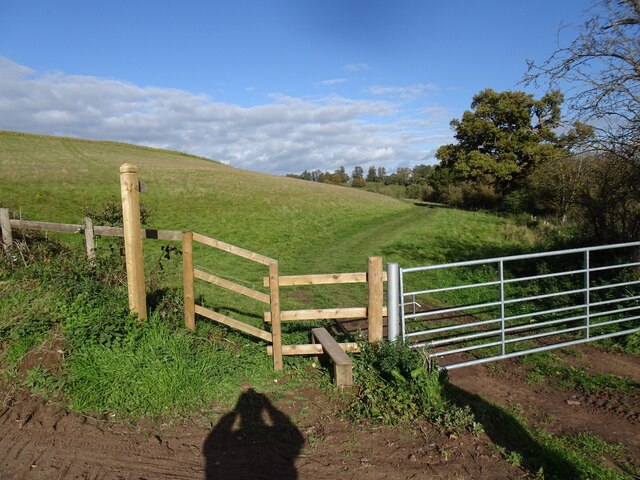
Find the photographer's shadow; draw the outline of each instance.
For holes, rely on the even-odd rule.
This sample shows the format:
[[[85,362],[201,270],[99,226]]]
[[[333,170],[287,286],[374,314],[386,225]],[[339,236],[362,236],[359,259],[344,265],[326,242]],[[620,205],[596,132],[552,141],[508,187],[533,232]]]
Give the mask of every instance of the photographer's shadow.
[[[203,451],[206,461],[206,480],[247,479],[255,478],[268,479],[294,480],[298,478],[294,462],[304,443],[304,437],[287,416],[274,407],[266,396],[250,388],[240,396],[234,409],[222,417],[205,441]]]

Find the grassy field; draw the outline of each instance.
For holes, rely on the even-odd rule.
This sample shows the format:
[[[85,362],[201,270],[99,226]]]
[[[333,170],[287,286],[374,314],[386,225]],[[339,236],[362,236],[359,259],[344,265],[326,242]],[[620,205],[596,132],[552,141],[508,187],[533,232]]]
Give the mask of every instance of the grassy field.
[[[406,267],[520,253],[543,248],[535,232],[508,219],[481,212],[466,212],[432,205],[416,204],[365,191],[237,170],[217,162],[180,153],[114,143],[0,132],[0,207],[9,208],[14,216],[41,221],[80,223],[88,211],[99,212],[109,200],[119,201],[119,165],[133,162],[149,190],[140,197],[151,213],[148,226],[152,228],[195,231],[280,260],[281,275],[365,271],[368,256],[380,254],[385,262],[397,262]],[[98,239],[98,268],[88,266],[82,256],[81,235],[49,235],[64,244],[34,247],[26,267],[0,263],[0,335],[2,378],[10,384],[27,386],[34,392],[55,397],[73,410],[84,412],[118,412],[127,418],[163,414],[188,415],[212,403],[231,404],[244,384],[272,390],[276,378],[262,343],[204,320],[198,320],[195,335],[181,328],[181,259],[178,251],[171,251],[168,260],[162,247],[171,243],[146,240],[144,244],[151,309],[150,320],[143,325],[127,316],[127,301],[119,239]],[[287,288],[282,289],[284,309],[365,306],[366,285]],[[266,268],[199,245],[195,248],[195,266],[259,290]],[[265,306],[198,282],[196,292],[205,305],[259,326]],[[285,367],[291,377],[287,389],[305,380],[304,360],[288,359]],[[308,342],[308,325],[287,325],[284,343]],[[53,366],[32,361],[60,350],[65,360]]]

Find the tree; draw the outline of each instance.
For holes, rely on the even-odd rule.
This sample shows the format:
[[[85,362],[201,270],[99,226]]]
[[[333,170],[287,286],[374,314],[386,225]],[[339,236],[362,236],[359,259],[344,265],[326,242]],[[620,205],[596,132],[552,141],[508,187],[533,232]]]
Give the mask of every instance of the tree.
[[[531,94],[518,91],[495,92],[491,89],[485,89],[474,96],[471,106],[472,111],[465,111],[461,119],[454,119],[450,123],[455,132],[456,144],[444,145],[438,149],[436,156],[440,161],[440,168],[448,168],[458,180],[484,184],[492,187],[500,193],[506,193],[531,172],[536,165],[563,155],[563,143],[554,130],[560,123],[560,109],[564,96],[558,91],[550,92],[537,101]]]
[[[363,179],[364,175],[364,172],[362,167],[360,166],[356,166],[353,171],[352,174],[352,179]]]
[[[374,183],[377,181],[377,177],[376,168],[375,166],[370,166],[367,174],[366,181],[369,183]]]
[[[597,147],[623,158],[638,160],[640,148],[640,0],[601,0],[592,5],[590,10],[591,18],[578,28],[578,34],[568,46],[559,46],[546,61],[540,64],[528,60],[528,71],[524,79],[525,84],[537,85],[545,81],[554,89],[560,83],[568,83],[573,93],[568,98],[568,104],[576,118],[589,122],[596,130]]]

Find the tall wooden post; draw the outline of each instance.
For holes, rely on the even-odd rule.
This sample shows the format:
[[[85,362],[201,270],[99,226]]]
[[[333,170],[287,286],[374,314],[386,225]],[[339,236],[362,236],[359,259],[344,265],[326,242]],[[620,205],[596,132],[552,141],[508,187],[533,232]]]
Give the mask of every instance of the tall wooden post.
[[[283,366],[282,351],[281,320],[281,314],[279,290],[279,273],[278,262],[276,261],[269,264],[269,276],[270,296],[271,318],[272,346],[274,371],[282,370]]]
[[[194,283],[193,250],[193,232],[183,232],[182,236],[183,252],[183,278],[184,300],[184,316],[185,326],[191,330],[195,330],[195,306]]]
[[[3,248],[7,253],[13,244],[12,233],[10,222],[9,208],[0,208],[0,226],[2,237],[2,242]]]
[[[125,252],[128,288],[129,306],[131,311],[137,313],[140,319],[147,319],[147,314],[144,273],[144,264],[142,244],[139,197],[139,183],[137,175],[137,166],[130,164],[123,164],[120,168],[120,177],[123,219]]]
[[[383,337],[383,319],[382,315],[383,309],[383,280],[382,257],[368,257],[368,266],[367,277],[369,298],[368,299],[368,342],[375,342],[381,341]]]

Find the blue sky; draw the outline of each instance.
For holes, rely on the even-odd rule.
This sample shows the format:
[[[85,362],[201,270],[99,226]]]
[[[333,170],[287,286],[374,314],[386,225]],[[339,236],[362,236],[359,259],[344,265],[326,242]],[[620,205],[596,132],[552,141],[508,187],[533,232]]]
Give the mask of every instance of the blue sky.
[[[278,0],[142,1],[0,0],[0,129],[121,141],[184,151],[223,161],[236,167],[277,174],[316,169],[332,170],[344,165],[349,173],[355,165],[395,167],[435,162],[433,155],[438,146],[453,141],[448,122],[468,108],[474,94],[487,87],[497,90],[518,89],[528,59],[542,61],[555,49],[560,24],[579,24],[590,3],[586,0],[485,0],[479,1],[385,0]],[[572,29],[565,29],[559,39],[564,45],[572,39]]]

